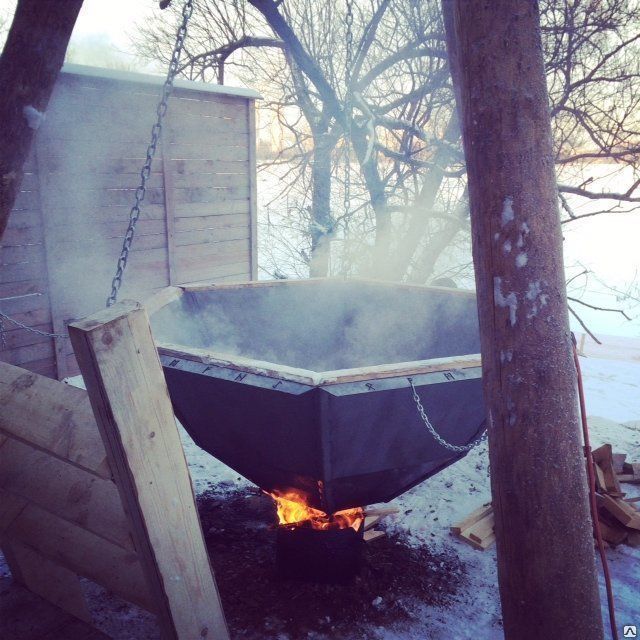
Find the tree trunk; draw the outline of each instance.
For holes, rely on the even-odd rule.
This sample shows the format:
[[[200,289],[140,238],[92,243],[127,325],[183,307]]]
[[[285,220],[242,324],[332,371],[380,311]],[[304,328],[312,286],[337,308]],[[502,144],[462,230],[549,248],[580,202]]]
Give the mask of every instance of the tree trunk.
[[[22,181],[24,163],[28,155],[33,136],[40,124],[65,56],[66,49],[83,0],[19,0],[13,22],[0,61],[0,86],[4,92],[0,104],[0,240],[3,234]]]
[[[312,169],[312,205],[311,238],[310,277],[326,277],[329,273],[330,250],[333,222],[331,214],[331,155],[335,141],[334,137],[325,132],[314,137],[314,153]]]
[[[595,640],[603,637],[584,460],[581,451],[575,370],[572,360],[562,256],[562,244],[537,3],[530,0],[494,0],[490,2],[455,1],[455,28],[460,56],[461,114],[469,187],[485,391],[488,415],[492,491],[496,520],[499,582],[506,639],[523,640],[559,638],[566,640]]]

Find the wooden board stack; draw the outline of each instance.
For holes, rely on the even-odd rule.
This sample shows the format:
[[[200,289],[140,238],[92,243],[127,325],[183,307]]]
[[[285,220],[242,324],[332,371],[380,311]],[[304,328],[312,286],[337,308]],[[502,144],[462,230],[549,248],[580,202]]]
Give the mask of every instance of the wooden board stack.
[[[366,509],[364,515],[365,515],[364,528],[364,541],[368,543],[385,536],[385,532],[374,528],[386,516],[398,513],[399,509],[392,507],[388,508]]]
[[[626,454],[613,453],[611,444],[605,444],[593,451],[598,517],[602,538],[609,545],[613,546],[624,543],[634,546],[640,546],[640,511],[636,505],[640,505],[640,497],[627,498],[619,483],[640,484],[640,463],[626,463]],[[495,542],[493,507],[488,503],[476,510],[462,521],[450,528],[451,533],[476,549],[485,550]]]
[[[488,548],[495,542],[494,523],[494,515],[491,503],[487,503],[473,512],[464,520],[450,528],[451,533],[472,546],[473,548],[484,551]]]
[[[621,490],[621,483],[640,484],[640,463],[625,463],[626,454],[613,453],[611,444],[605,444],[593,451],[595,467],[598,515],[602,537],[608,544],[613,546],[624,543],[634,546],[640,545],[640,512],[636,506],[640,498],[626,498],[626,493]]]

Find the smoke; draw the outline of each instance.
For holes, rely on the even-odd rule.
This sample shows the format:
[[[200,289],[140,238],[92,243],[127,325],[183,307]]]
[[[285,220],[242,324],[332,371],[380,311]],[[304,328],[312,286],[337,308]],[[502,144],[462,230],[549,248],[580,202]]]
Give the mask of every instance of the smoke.
[[[184,294],[182,299],[160,310],[152,319],[153,334],[159,343],[167,342],[209,350],[213,353],[234,355],[316,371],[329,371],[476,353],[480,351],[475,298],[462,292],[371,283],[364,281],[329,280],[300,283],[283,281],[264,286],[222,289]]]

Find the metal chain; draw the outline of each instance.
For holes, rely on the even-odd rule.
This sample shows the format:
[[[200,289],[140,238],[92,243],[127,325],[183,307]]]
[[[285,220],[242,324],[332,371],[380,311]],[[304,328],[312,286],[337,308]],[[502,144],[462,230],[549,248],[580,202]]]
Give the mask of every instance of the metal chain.
[[[346,42],[345,65],[345,103],[344,107],[345,121],[345,148],[346,152],[345,163],[344,194],[344,209],[345,225],[349,224],[351,180],[350,154],[351,148],[351,124],[352,116],[351,77],[353,58],[353,13],[352,0],[346,0]]]
[[[7,345],[5,334],[6,330],[4,325],[4,321],[7,321],[23,329],[35,334],[52,338],[68,338],[68,336],[63,334],[51,333],[39,330],[29,326],[7,315],[0,311],[0,344],[4,350]]]
[[[135,200],[129,215],[129,222],[118,261],[115,275],[112,280],[111,291],[106,304],[108,308],[116,302],[119,290],[121,286],[135,232],[136,225],[140,216],[141,211],[140,207],[145,198],[147,182],[151,174],[152,163],[162,131],[162,124],[168,108],[168,100],[172,93],[174,82],[187,33],[187,26],[193,12],[193,0],[186,0],[182,10],[182,20],[176,35],[176,39],[165,81],[163,85],[161,98],[156,109],[157,117],[151,131],[151,140],[147,148],[146,159],[140,173],[140,183],[135,192]]]
[[[462,446],[449,443],[437,432],[431,423],[427,415],[415,388],[412,378],[407,378],[411,387],[414,401],[421,418],[432,437],[443,447],[453,452],[460,453],[467,452],[485,441],[487,437],[486,429],[481,436],[467,445]]]

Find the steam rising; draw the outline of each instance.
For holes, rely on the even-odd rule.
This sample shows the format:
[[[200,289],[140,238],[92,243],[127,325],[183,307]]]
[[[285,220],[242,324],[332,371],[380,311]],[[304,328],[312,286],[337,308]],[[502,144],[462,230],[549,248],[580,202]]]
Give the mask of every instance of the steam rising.
[[[480,352],[475,297],[463,293],[440,289],[411,288],[354,281],[336,281],[293,283],[284,282],[260,287],[243,287],[185,294],[181,300],[162,309],[151,319],[156,341],[208,349],[213,353],[234,355],[317,371],[326,371],[476,353]]]

